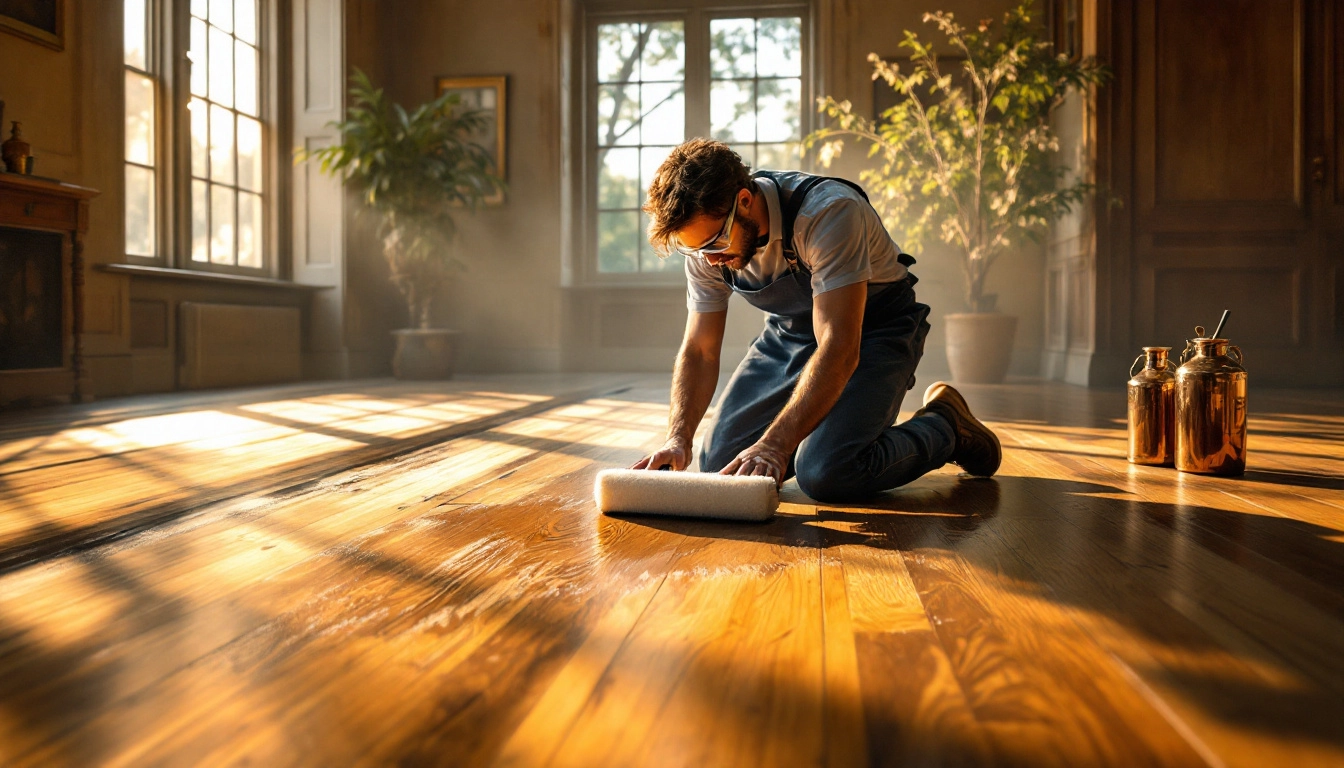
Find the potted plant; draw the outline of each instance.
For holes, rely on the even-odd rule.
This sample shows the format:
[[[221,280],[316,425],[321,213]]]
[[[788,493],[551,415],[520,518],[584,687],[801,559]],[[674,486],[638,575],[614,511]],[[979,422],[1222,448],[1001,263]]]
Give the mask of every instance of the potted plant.
[[[366,211],[378,217],[378,231],[392,279],[407,301],[411,328],[395,330],[394,375],[404,379],[435,379],[452,377],[457,331],[432,327],[432,303],[460,263],[451,253],[456,230],[452,210],[473,210],[487,197],[503,189],[503,182],[491,172],[491,159],[485,149],[467,139],[488,122],[483,112],[459,109],[459,96],[447,93],[409,112],[391,102],[381,88],[375,88],[363,72],[356,69],[351,79],[350,103],[345,120],[330,124],[340,132],[340,142],[311,152],[299,151],[297,161],[317,160],[323,172],[339,177],[359,190]]]
[[[1006,12],[1002,25],[983,19],[974,30],[962,27],[949,12],[925,13],[923,20],[935,23],[959,61],[944,69],[932,47],[908,29],[900,46],[910,52],[908,71],[871,53],[875,79],[880,78],[896,91],[898,102],[873,121],[853,113],[850,103],[827,97],[819,100],[819,108],[836,122],[807,136],[804,149],[817,148],[819,162],[828,168],[848,136],[868,142],[877,163],[860,175],[897,241],[916,251],[932,236],[954,246],[960,254],[968,312],[946,315],[949,366],[956,381],[1001,383],[1009,367],[1017,317],[996,312],[997,296],[984,291],[988,270],[1002,254],[1028,240],[1040,240],[1053,222],[1090,194],[1091,185],[1070,176],[1070,170],[1054,161],[1060,145],[1050,126],[1050,113],[1071,91],[1104,81],[1108,71],[1093,59],[1069,60],[1040,38],[1046,30],[1032,16],[1031,1]]]

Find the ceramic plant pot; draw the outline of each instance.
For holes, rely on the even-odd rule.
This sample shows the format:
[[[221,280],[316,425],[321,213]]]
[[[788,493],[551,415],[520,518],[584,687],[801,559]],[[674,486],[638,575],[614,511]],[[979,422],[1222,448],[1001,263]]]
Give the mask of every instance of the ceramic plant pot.
[[[393,371],[396,378],[408,380],[445,380],[454,376],[456,349],[461,332],[447,329],[400,329],[392,331],[396,344],[393,361]]]
[[[1017,320],[1016,316],[999,313],[959,313],[945,315],[947,357],[953,380],[960,383],[977,383],[998,384],[1005,380],[1011,360]]]

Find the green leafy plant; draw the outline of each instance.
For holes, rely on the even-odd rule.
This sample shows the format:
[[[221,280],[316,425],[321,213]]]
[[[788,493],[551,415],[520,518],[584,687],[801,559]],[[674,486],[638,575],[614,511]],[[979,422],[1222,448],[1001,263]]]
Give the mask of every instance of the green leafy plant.
[[[331,123],[341,134],[340,142],[317,150],[296,152],[296,162],[318,161],[322,172],[339,177],[359,190],[367,211],[379,217],[378,232],[393,280],[407,301],[411,322],[421,328],[430,328],[432,301],[460,262],[453,257],[451,246],[456,234],[453,208],[472,210],[505,186],[492,171],[492,160],[484,149],[468,140],[472,134],[488,125],[488,117],[480,110],[460,110],[458,95],[446,93],[408,113],[402,106],[391,102],[381,88],[375,88],[365,74],[357,68],[351,78],[350,103],[345,120]]]
[[[1089,58],[1074,62],[1054,53],[1052,44],[1040,39],[1045,28],[1032,15],[1032,2],[1025,2],[1006,13],[1002,25],[982,19],[975,29],[966,29],[948,12],[925,13],[923,21],[934,23],[958,58],[959,67],[942,68],[932,46],[907,29],[900,47],[910,51],[908,74],[898,64],[870,54],[875,79],[880,78],[897,92],[898,102],[873,121],[854,113],[850,102],[819,98],[819,109],[835,122],[807,136],[804,151],[815,149],[821,165],[829,167],[849,137],[870,143],[869,156],[879,161],[860,175],[897,240],[915,252],[933,237],[957,247],[962,257],[966,302],[973,312],[993,311],[996,297],[983,293],[988,268],[1007,250],[1025,239],[1040,240],[1050,224],[1086,198],[1094,187],[1069,175],[1071,170],[1053,161],[1060,145],[1048,118],[1071,89],[1084,89],[1107,79],[1108,69]]]

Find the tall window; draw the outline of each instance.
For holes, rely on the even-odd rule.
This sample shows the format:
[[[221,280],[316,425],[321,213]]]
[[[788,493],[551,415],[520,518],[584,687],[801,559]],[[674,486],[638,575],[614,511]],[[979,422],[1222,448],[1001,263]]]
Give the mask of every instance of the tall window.
[[[262,0],[125,0],[126,132],[126,253],[131,256],[155,258],[169,266],[251,271],[264,269],[265,168],[262,90]],[[159,160],[183,156],[178,166]]]
[[[799,165],[798,148],[801,113],[801,18],[716,19],[710,22],[711,100],[710,119],[713,138],[729,143],[753,168],[796,169]]]
[[[152,33],[146,0],[125,0],[124,13],[125,117],[125,250],[129,255],[153,258],[158,255],[157,219],[156,128],[157,121],[156,98],[156,83],[151,46]]]
[[[599,116],[597,143],[598,181],[598,268],[604,272],[652,272],[680,268],[680,263],[657,258],[642,235],[648,223],[640,209],[651,176],[673,147],[685,139],[685,30],[682,21],[650,23],[606,24],[598,26],[597,105]]]
[[[803,14],[776,10],[769,14],[750,15],[697,11],[681,17],[596,21],[592,29],[590,54],[592,129],[589,139],[595,216],[591,226],[597,274],[618,277],[682,272],[682,256],[658,257],[646,242],[647,219],[640,211],[651,176],[674,146],[693,136],[709,136],[729,143],[752,168],[791,169],[801,166],[798,150],[803,128]]]
[[[191,63],[189,112],[191,152],[191,261],[221,265],[262,268],[262,188],[263,174],[262,133],[259,118],[258,14],[256,0],[191,0],[189,59]]]

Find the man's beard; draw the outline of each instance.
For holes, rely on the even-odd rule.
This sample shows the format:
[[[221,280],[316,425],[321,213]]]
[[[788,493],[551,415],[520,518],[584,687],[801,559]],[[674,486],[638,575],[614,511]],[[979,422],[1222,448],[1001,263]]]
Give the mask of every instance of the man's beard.
[[[756,243],[760,235],[760,227],[754,220],[744,217],[737,221],[745,240],[744,252],[733,259],[734,262],[738,257],[742,260],[740,266],[729,265],[729,268],[738,271],[745,268],[753,259],[757,249]]]

